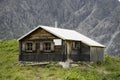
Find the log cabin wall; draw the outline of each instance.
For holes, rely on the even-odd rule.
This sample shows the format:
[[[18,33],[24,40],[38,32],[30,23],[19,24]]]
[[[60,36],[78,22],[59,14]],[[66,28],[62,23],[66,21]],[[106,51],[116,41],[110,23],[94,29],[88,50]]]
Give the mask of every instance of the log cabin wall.
[[[50,52],[39,51],[39,53],[36,51],[38,50],[36,50],[32,52],[28,52],[22,51],[21,58],[20,56],[20,61],[65,61],[66,59],[64,52],[64,46],[55,46],[55,50]]]
[[[20,47],[21,45],[20,49],[19,60],[22,61],[64,61],[66,58],[64,53],[65,51],[65,46],[63,44],[58,46],[58,45],[56,46],[53,41],[55,39],[59,39],[59,38],[40,28],[41,29],[38,29],[26,37],[21,40],[20,41]],[[47,43],[50,42],[52,46],[51,47],[51,51],[46,51],[44,50],[44,46],[45,44],[43,43]],[[26,50],[27,46],[26,47],[27,43],[32,43],[28,45],[30,45],[31,46],[32,44],[32,50],[28,50],[28,51]]]

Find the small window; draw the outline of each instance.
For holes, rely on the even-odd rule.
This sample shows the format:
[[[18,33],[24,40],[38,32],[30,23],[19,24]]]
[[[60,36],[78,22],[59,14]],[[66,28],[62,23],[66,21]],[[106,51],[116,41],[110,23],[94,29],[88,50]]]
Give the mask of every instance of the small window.
[[[28,51],[32,51],[33,45],[32,43],[26,43],[26,50]]]
[[[44,45],[44,50],[47,51],[51,51],[51,43],[49,42],[45,42]]]
[[[46,52],[50,52],[54,50],[54,46],[52,42],[44,42],[44,51]]]
[[[73,49],[79,49],[80,47],[80,42],[73,42],[72,45]]]

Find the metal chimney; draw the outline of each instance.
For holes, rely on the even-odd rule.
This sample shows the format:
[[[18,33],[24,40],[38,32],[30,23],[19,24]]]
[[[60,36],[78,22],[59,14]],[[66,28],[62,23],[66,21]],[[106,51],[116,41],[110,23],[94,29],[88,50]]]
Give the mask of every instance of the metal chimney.
[[[55,22],[55,28],[59,27],[58,26],[58,22],[56,20]]]

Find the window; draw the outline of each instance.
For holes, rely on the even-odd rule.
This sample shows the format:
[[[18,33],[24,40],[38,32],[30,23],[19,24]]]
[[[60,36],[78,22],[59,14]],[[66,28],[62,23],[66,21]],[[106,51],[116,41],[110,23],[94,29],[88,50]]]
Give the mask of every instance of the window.
[[[31,43],[26,43],[26,50],[28,51],[32,51],[33,50],[32,47],[33,49],[33,44]]]
[[[33,41],[26,41],[22,43],[22,51],[28,52],[32,52],[36,50],[36,43]]]
[[[54,46],[52,42],[44,42],[44,46],[43,44],[44,48],[45,53],[46,52],[50,52],[54,50]]]
[[[51,43],[47,42],[45,44],[44,42],[44,47],[45,45],[44,50],[51,50]]]
[[[73,49],[79,49],[80,47],[80,42],[73,42],[72,45]]]
[[[55,39],[53,40],[56,46],[61,45],[62,45],[62,40],[60,39]]]

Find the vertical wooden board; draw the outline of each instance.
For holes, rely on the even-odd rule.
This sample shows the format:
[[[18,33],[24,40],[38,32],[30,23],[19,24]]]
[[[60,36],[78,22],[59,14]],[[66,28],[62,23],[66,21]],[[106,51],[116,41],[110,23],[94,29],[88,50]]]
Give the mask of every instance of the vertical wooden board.
[[[102,50],[103,49],[98,47],[97,49],[98,59],[97,61],[102,61],[103,59],[103,55],[101,54],[103,54]]]
[[[97,56],[98,60],[96,61],[101,61],[101,49],[100,48],[96,48],[97,50]]]
[[[91,53],[91,61],[94,61],[94,51],[93,53],[94,49],[92,46],[90,51]]]
[[[99,61],[103,61],[104,59],[104,48],[98,48],[99,57]]]
[[[40,51],[43,51],[43,46],[44,48],[43,43],[43,42],[40,42]]]
[[[55,47],[53,41],[51,44],[51,49],[53,52]]]
[[[34,52],[36,49],[36,43],[34,42],[32,48]]]
[[[67,59],[69,60],[70,59],[70,55],[72,52],[72,41],[66,41],[67,49]]]
[[[90,56],[91,61],[95,62],[102,61],[103,61],[104,53],[104,48],[98,47],[92,47],[90,48],[91,52],[91,58]]]
[[[97,55],[96,54],[96,48],[95,47],[91,47],[90,49],[91,55],[90,60],[94,62],[96,62]]]
[[[72,48],[72,42],[70,41],[66,41],[67,45],[67,54],[71,54]]]

